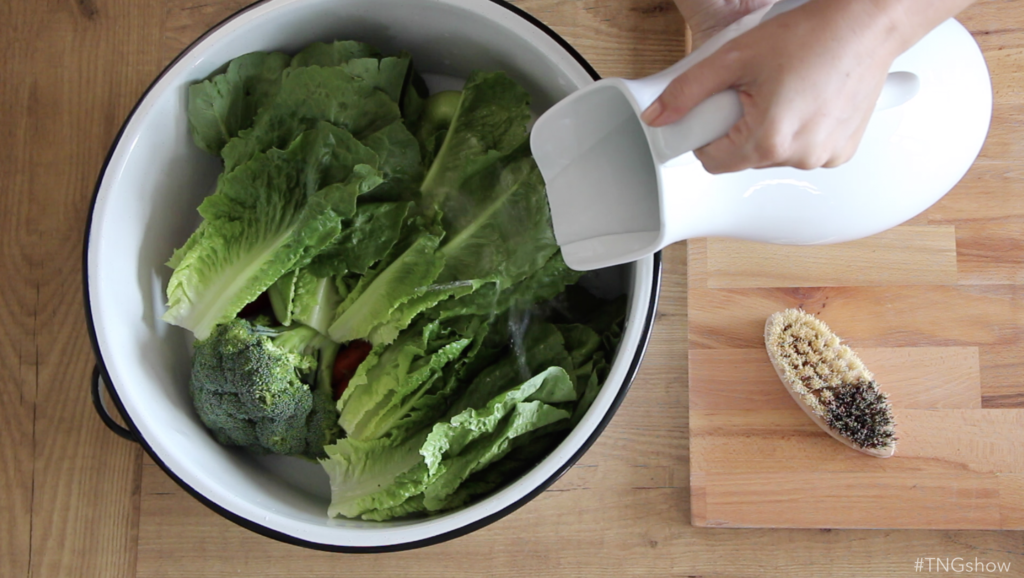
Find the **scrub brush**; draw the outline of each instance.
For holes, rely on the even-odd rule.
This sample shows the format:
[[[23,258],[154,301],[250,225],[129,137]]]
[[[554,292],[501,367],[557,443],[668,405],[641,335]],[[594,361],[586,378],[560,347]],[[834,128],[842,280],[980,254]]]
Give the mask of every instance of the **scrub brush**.
[[[892,409],[886,394],[881,392],[873,376],[856,354],[835,335],[824,322],[801,310],[789,309],[769,316],[765,328],[765,343],[770,360],[782,382],[797,403],[819,427],[847,446],[875,457],[891,457],[895,450],[895,424]]]

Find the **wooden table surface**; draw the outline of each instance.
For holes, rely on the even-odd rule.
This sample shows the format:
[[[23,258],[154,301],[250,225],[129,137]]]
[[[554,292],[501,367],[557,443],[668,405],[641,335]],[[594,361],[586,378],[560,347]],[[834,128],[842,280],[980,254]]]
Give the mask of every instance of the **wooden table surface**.
[[[81,277],[83,231],[94,182],[108,148],[125,116],[149,83],[178,52],[210,26],[247,4],[247,0],[3,0],[0,4],[0,294],[0,577],[245,576],[706,576],[910,576],[919,557],[1011,563],[1011,571],[989,575],[1024,575],[1024,532],[753,530],[695,528],[690,524],[688,446],[686,249],[681,245],[666,250],[663,293],[651,347],[630,395],[599,441],[562,480],[513,515],[465,537],[422,550],[386,555],[340,555],[309,551],[258,536],[219,517],[184,493],[136,446],[109,433],[92,411],[86,384],[93,364],[83,311]],[[521,0],[515,3],[561,33],[604,75],[640,76],[661,69],[683,54],[685,25],[669,0]],[[996,99],[993,131],[985,150],[1000,161],[975,168],[976,183],[995,189],[1014,186],[1024,162],[1024,1],[982,0],[960,16],[982,45],[992,70]],[[970,205],[952,207],[969,218]],[[1007,216],[1009,223],[1020,223],[1020,212]]]

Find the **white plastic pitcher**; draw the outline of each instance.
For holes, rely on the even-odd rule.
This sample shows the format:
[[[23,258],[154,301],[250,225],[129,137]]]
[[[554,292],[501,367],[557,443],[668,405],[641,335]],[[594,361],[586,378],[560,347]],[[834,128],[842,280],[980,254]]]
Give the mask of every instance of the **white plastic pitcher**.
[[[980,50],[968,31],[953,19],[946,21],[894,61],[876,108],[854,158],[838,168],[807,171],[789,168],[754,169],[717,176],[707,173],[691,151],[722,137],[743,115],[737,92],[728,89],[707,99],[677,123],[652,129],[638,118],[673,79],[735,37],[779,13],[802,4],[807,0],[786,0],[742,18],[670,68],[641,80],[603,79],[557,103],[538,119],[531,132],[531,148],[547,185],[555,235],[567,265],[576,270],[590,270],[630,262],[687,238],[720,236],[783,244],[808,245],[844,242],[872,235],[904,222],[931,206],[961,179],[981,150],[991,120],[992,92],[988,69]]]

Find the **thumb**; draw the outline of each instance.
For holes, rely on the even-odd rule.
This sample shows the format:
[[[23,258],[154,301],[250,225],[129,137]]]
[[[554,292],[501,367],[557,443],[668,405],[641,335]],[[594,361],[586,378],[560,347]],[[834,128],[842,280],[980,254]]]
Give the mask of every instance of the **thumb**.
[[[738,79],[728,58],[720,56],[721,50],[694,65],[674,79],[661,94],[641,115],[641,120],[654,128],[670,124],[682,118],[697,105],[711,96],[734,85]]]

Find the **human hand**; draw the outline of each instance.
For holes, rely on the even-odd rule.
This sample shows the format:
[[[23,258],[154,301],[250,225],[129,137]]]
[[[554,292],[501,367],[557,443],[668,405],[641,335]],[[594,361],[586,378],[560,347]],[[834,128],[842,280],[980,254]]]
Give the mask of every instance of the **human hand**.
[[[802,169],[838,166],[853,157],[869,120],[893,59],[914,41],[897,31],[893,21],[872,10],[872,3],[818,0],[778,16],[737,37],[675,79],[643,115],[643,120],[653,126],[662,126],[680,119],[694,106],[714,94],[731,87],[738,91],[745,115],[724,137],[694,152],[707,171],[714,173],[787,165]]]

